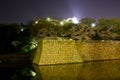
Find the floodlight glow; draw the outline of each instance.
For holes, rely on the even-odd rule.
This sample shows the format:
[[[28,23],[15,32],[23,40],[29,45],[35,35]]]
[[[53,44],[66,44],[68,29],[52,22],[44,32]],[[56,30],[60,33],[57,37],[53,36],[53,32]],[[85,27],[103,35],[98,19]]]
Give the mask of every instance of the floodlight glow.
[[[74,18],[73,16],[72,21],[74,24],[78,24],[79,22],[77,18],[75,16]]]
[[[91,26],[94,27],[96,26],[96,23],[92,23]]]
[[[77,18],[75,17],[71,18],[69,18],[65,21],[67,22],[71,22],[75,24],[78,24],[79,22]]]

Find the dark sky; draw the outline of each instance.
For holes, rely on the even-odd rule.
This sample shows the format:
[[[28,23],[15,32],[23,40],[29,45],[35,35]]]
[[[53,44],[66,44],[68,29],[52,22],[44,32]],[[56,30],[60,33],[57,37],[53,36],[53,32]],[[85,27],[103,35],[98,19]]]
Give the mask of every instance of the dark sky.
[[[33,20],[37,18],[51,17],[60,18],[67,18],[75,16],[79,18],[80,19],[86,17],[91,17],[97,19],[102,17],[107,18],[117,17],[120,18],[120,0],[0,0],[0,23],[11,23],[15,22],[20,23],[25,23],[31,20]]]

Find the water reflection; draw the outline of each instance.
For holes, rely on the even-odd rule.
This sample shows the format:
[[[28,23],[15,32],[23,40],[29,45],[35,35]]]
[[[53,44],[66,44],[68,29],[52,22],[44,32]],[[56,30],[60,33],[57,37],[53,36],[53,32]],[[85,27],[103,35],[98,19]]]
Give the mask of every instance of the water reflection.
[[[0,64],[0,80],[35,80],[36,73],[34,71],[32,67],[31,65],[30,67],[30,64],[25,65],[27,64]]]
[[[42,79],[43,80],[77,80],[79,76],[80,73],[79,73],[81,69],[82,65],[80,64],[76,64],[72,65],[74,64],[70,64],[68,65],[60,65],[46,66],[35,66],[34,64],[34,68],[35,70],[39,75],[37,76],[39,76],[38,80],[40,77],[40,80]]]
[[[43,66],[39,66],[33,65],[34,68],[37,74],[37,80],[120,80],[120,60],[115,60],[113,61],[105,61],[93,62],[89,62],[77,64],[73,64],[59,65]]]

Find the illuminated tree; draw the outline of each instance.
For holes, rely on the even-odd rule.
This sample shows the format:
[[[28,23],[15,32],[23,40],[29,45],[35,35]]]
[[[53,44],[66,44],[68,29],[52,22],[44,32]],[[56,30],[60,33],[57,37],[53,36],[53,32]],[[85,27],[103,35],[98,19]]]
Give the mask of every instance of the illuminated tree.
[[[61,26],[59,25],[59,21],[55,19],[49,18],[45,19],[47,18],[43,19],[39,19],[35,21],[34,22],[29,28],[30,32],[32,36],[39,40],[40,39],[44,38],[45,37],[54,37],[52,36],[56,37],[58,33],[61,29]]]

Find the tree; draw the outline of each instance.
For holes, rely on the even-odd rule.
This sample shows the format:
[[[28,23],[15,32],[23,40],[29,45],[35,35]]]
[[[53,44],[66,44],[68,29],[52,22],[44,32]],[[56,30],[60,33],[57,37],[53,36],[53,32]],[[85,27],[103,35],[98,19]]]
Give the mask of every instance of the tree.
[[[35,21],[34,22],[29,28],[31,35],[37,39],[37,40],[41,39],[45,37],[50,37],[57,36],[58,32],[61,30],[61,26],[59,25],[59,21],[51,18],[47,19],[39,19]]]
[[[102,18],[100,19],[99,20],[98,24],[101,28],[101,29],[99,27],[99,32],[102,28],[102,32],[103,33],[104,31],[105,34],[109,34],[109,38],[112,39],[119,40],[120,38],[119,39],[120,33],[120,19],[116,18],[107,19],[103,18]],[[107,36],[106,35],[106,37],[107,37]],[[104,36],[104,38],[105,38],[105,37]]]
[[[86,17],[87,18],[82,18],[80,21],[80,22],[85,24],[89,26],[91,26],[91,24],[96,22],[96,20],[95,19]]]

